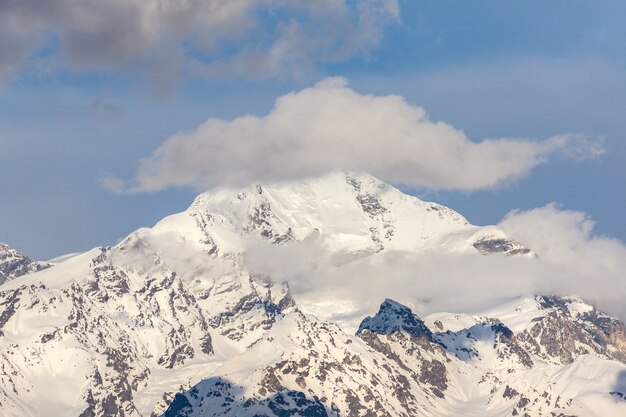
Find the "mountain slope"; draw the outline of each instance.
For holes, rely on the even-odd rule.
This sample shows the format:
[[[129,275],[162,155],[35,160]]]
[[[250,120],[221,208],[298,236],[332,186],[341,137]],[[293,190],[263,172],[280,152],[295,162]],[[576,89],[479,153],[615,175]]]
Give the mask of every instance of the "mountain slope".
[[[0,371],[0,401],[8,415],[44,415],[54,409],[57,415],[108,416],[149,414],[166,391],[178,388],[172,381],[198,380],[211,365],[242,351],[261,336],[291,302],[287,287],[253,279],[241,271],[234,275],[215,276],[207,286],[194,286],[194,282],[186,282],[140,239],[132,235],[116,247],[95,249],[50,269],[6,283],[0,292],[0,345],[2,352]],[[41,395],[51,383],[59,380],[68,381],[72,397]],[[141,399],[136,397],[136,391],[142,391]]]

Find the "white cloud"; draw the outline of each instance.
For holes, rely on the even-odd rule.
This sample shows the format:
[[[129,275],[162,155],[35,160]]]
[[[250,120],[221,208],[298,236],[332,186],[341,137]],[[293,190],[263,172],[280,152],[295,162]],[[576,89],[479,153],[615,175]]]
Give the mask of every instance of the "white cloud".
[[[127,188],[132,192],[154,192],[170,187],[191,186],[203,189],[227,183],[240,184],[258,181],[264,182],[318,175],[334,169],[350,169],[369,172],[388,182],[444,189],[472,190],[491,187],[518,179],[556,153],[581,157],[595,157],[603,151],[598,141],[581,136],[568,134],[540,140],[502,138],[473,142],[461,131],[443,122],[430,122],[424,109],[406,102],[402,97],[394,95],[382,96],[362,95],[350,89],[343,78],[328,78],[311,88],[279,97],[272,111],[266,116],[245,116],[231,120],[209,119],[194,131],[175,134],[151,155],[141,161],[137,174]]]
[[[622,241],[610,237],[593,234],[594,222],[586,213],[559,209],[557,205],[553,203],[543,207],[523,212],[513,211],[507,215],[500,225],[507,233],[529,246],[536,249],[544,263],[555,266],[565,266],[568,277],[563,277],[563,287],[560,291],[568,290],[573,293],[583,293],[593,300],[604,300],[613,310],[620,309],[622,314],[626,315],[626,247]]]
[[[399,17],[398,0],[325,0],[316,2],[285,0],[83,0],[58,0],[51,2],[21,0],[0,2],[0,31],[3,41],[0,47],[0,79],[15,75],[29,56],[48,43],[58,44],[56,66],[79,71],[97,71],[115,69],[140,70],[142,75],[153,72],[152,77],[162,84],[172,82],[172,77],[180,77],[190,62],[196,71],[212,76],[239,73],[273,76],[297,72],[316,63],[345,59],[378,46],[385,26]]]
[[[251,271],[289,282],[298,303],[305,306],[326,301],[340,307],[316,312],[355,327],[365,314],[371,314],[386,296],[416,307],[420,314],[444,311],[473,313],[521,295],[577,295],[605,311],[626,319],[626,247],[623,242],[593,234],[593,223],[585,213],[558,209],[553,203],[543,207],[524,212],[510,212],[499,225],[512,237],[523,242],[539,254],[539,258],[525,258],[491,255],[384,252],[337,266],[324,261],[323,251],[311,240],[291,246],[250,247],[247,253],[246,264]]]

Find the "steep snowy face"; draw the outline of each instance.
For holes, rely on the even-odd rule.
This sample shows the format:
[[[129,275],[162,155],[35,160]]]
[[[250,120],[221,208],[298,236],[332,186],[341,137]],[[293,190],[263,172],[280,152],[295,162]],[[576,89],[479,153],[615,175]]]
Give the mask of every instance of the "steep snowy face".
[[[52,265],[43,262],[35,261],[4,243],[0,243],[0,284],[26,274],[47,268]]]

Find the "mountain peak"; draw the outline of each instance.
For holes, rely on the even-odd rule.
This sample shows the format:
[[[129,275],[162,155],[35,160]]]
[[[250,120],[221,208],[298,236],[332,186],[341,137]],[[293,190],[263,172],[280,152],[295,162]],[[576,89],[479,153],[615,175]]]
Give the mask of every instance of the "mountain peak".
[[[24,254],[14,249],[8,245],[0,242],[0,284],[31,272],[35,272],[52,266],[49,264],[33,260]]]
[[[425,337],[431,339],[432,333],[420,318],[412,312],[410,308],[393,300],[386,298],[380,306],[378,313],[374,317],[369,316],[364,319],[358,328],[357,335],[366,330],[380,334],[387,335],[399,332],[406,333],[412,337],[417,338]]]
[[[374,254],[385,250],[414,252],[437,250],[457,253],[527,255],[535,254],[511,239],[501,230],[494,226],[481,227],[472,225],[460,214],[447,207],[408,195],[367,173],[348,171],[335,171],[321,176],[272,184],[262,184],[241,188],[219,188],[200,194],[187,211],[200,226],[213,254],[239,253],[243,250],[238,243],[253,238],[260,238],[274,244],[305,240],[314,237],[329,255],[341,263],[353,258]]]

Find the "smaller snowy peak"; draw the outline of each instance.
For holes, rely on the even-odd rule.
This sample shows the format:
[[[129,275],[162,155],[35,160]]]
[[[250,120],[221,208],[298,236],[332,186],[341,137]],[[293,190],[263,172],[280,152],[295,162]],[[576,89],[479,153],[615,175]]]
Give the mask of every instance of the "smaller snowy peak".
[[[379,334],[386,335],[402,332],[407,334],[414,338],[425,338],[432,340],[432,333],[420,318],[412,312],[410,308],[390,299],[386,299],[381,305],[377,314],[373,317],[369,316],[364,319],[358,328],[357,335],[366,330]]]
[[[27,256],[20,252],[3,243],[0,243],[0,284],[32,272],[36,272],[47,268],[51,266],[51,264],[41,262],[33,260]]]
[[[541,310],[556,310],[573,317],[583,316],[593,311],[594,307],[583,300],[579,297],[575,296],[563,296],[565,297],[541,295],[543,296],[536,296],[535,299],[538,305]]]
[[[521,345],[529,352],[549,363],[568,365],[583,355],[593,355],[626,363],[626,329],[622,321],[597,310],[596,308],[579,297],[571,296],[538,295],[533,297],[524,297],[504,304],[476,318],[497,317],[509,328],[513,331]]]
[[[456,332],[448,331],[435,333],[434,338],[450,353],[459,359],[466,362],[484,361],[489,362],[494,369],[503,368],[529,369],[533,367],[534,363],[530,355],[520,343],[512,330],[498,319],[494,318],[485,318],[485,319],[465,329]]]

